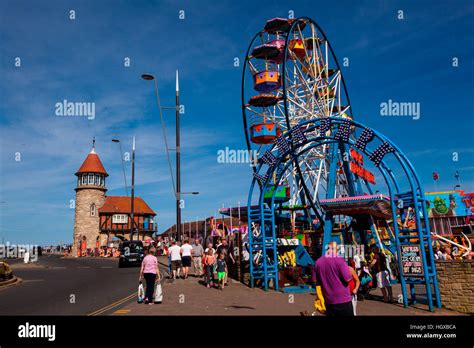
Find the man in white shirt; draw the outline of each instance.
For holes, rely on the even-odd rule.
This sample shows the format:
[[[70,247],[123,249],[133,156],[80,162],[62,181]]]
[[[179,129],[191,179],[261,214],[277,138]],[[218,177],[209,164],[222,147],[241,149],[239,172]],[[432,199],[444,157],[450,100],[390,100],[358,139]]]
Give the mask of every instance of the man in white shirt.
[[[183,270],[184,275],[184,279],[188,279],[188,272],[190,267],[191,267],[193,247],[189,244],[188,240],[185,240],[183,245],[181,247],[181,255]]]
[[[181,249],[176,243],[176,241],[172,241],[172,245],[168,250],[168,251],[170,255],[172,272],[173,276],[173,280],[174,278],[175,280],[177,275],[179,277],[181,266]]]
[[[206,255],[210,249],[211,251],[212,249],[213,256],[216,252],[217,251],[213,248],[213,244],[211,243],[209,243],[207,248],[206,248],[204,252],[205,252]]]

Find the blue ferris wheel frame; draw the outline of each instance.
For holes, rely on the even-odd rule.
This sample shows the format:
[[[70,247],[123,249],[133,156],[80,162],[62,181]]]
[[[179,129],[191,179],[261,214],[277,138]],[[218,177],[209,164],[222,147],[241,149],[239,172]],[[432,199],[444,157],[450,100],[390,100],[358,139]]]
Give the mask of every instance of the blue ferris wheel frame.
[[[275,282],[274,288],[278,291],[278,270],[275,219],[275,195],[278,190],[274,189],[269,203],[265,191],[273,177],[275,186],[279,184],[284,174],[301,154],[313,148],[328,144],[332,149],[331,153],[336,154],[341,145],[353,147],[368,157],[381,173],[388,188],[398,261],[404,306],[408,307],[408,301],[406,285],[410,285],[411,303],[416,303],[415,284],[425,284],[427,301],[430,311],[433,311],[433,294],[438,308],[442,307],[437,279],[426,205],[423,189],[414,167],[405,155],[395,144],[382,134],[356,121],[333,117],[328,117],[306,121],[294,127],[281,135],[259,160],[255,170],[248,197],[249,224],[250,286],[253,287],[256,279],[261,279],[265,290],[268,290],[268,284],[271,279]],[[405,276],[403,272],[400,247],[404,245],[413,245],[413,239],[418,239],[423,268],[423,277]],[[417,228],[417,237],[399,228],[397,222],[397,208],[404,209],[409,206],[413,209]],[[398,181],[383,157],[390,152],[401,166],[411,190],[401,193]],[[331,240],[332,216],[327,216],[323,239],[323,251]],[[375,140],[379,140],[382,144],[372,151],[366,147]],[[330,172],[337,166],[337,156],[330,156]],[[259,187],[258,204],[252,204],[256,187]],[[328,192],[333,192],[335,188],[335,181],[329,180]],[[356,129],[363,130],[356,140],[351,134],[355,134]],[[259,265],[254,262],[256,256],[264,262]],[[316,131],[317,136],[305,136]],[[348,175],[348,181],[353,177]]]

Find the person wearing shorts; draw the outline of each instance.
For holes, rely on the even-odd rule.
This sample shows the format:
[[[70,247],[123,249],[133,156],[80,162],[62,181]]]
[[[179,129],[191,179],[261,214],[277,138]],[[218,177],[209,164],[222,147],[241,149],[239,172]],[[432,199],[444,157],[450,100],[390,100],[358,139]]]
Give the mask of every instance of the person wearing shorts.
[[[216,261],[213,250],[212,248],[207,251],[207,253],[203,259],[203,263],[205,268],[206,279],[206,284],[207,288],[215,287],[214,286],[215,281],[214,276],[214,266],[216,262]]]
[[[376,276],[377,284],[377,288],[380,288],[383,294],[384,302],[393,302],[393,296],[391,284],[390,279],[390,274],[387,267],[387,263],[386,256],[380,251],[379,247],[375,246],[374,249],[374,258],[371,264],[375,272]]]
[[[225,259],[225,255],[224,253],[220,253],[218,257],[216,270],[218,279],[219,289],[223,290],[225,285],[225,281],[227,269],[227,267]]]
[[[172,263],[172,271],[173,273],[178,272],[178,278],[179,276],[180,270],[182,267],[182,261],[180,260],[173,260]],[[174,279],[176,279],[176,277],[174,274]]]
[[[173,240],[172,245],[169,249],[169,253],[171,261],[172,277],[174,279],[179,278],[179,275],[181,267],[181,248],[175,243],[177,242]]]
[[[184,279],[187,279],[188,277],[189,268],[191,268],[193,247],[190,245],[188,240],[187,241],[186,239],[181,247],[181,257],[183,269]]]

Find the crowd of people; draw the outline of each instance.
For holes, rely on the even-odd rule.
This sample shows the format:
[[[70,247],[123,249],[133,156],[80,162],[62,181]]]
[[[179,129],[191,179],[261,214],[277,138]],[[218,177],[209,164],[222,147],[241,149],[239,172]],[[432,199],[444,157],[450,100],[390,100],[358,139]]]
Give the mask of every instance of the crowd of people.
[[[327,252],[315,262],[313,269],[313,282],[319,288],[316,293],[320,295],[314,304],[317,309],[329,316],[354,316],[357,312],[357,302],[368,297],[373,297],[370,293],[372,289],[377,288],[381,291],[384,303],[393,303],[392,280],[398,279],[398,271],[395,260],[374,245],[368,248],[367,253],[345,258],[338,254],[339,247],[333,242],[329,244]],[[143,261],[139,279],[145,279],[147,284],[146,303],[152,303],[154,283],[162,278],[157,265],[156,255],[168,255],[168,277],[173,280],[180,279],[187,279],[190,275],[192,269],[194,277],[203,279],[202,283],[208,288],[215,288],[223,290],[228,283],[229,270],[235,263],[233,256],[226,239],[219,239],[214,243],[210,242],[205,246],[201,245],[200,239],[196,239],[191,243],[186,239],[182,243],[174,240],[164,241],[159,237],[145,248],[147,255]],[[434,249],[435,260],[457,260],[463,257],[457,249],[452,250],[448,244]],[[467,257],[473,256],[471,252]]]
[[[455,244],[449,244],[447,243],[441,246],[434,246],[434,259],[437,260],[447,261],[458,260],[463,260],[465,259],[470,260],[474,258],[474,253],[471,245],[471,249],[469,252],[469,246],[465,240],[465,238],[456,237],[452,240]],[[457,244],[463,246],[463,249],[455,245]]]
[[[203,283],[208,288],[216,288],[222,290],[229,285],[228,279],[229,273],[229,269],[236,263],[229,246],[227,239],[218,239],[215,244],[210,241],[205,249],[202,245],[200,239],[195,239],[191,245],[187,238],[182,242],[174,240],[166,242],[159,238],[148,245],[145,249],[146,255],[142,262],[139,278],[139,282],[145,279],[146,286],[144,303],[149,304],[153,304],[153,300],[155,283],[160,281],[163,277],[159,271],[157,255],[164,255],[168,256],[168,277],[173,280],[182,279],[187,279],[192,271],[195,278],[203,278]]]

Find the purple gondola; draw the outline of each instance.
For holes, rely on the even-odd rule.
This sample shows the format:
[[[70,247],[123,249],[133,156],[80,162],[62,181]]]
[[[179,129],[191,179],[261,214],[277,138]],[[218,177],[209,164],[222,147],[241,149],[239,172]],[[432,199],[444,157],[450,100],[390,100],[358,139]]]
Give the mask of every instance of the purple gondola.
[[[270,34],[274,34],[280,32],[287,32],[290,30],[291,26],[295,20],[296,19],[281,18],[277,17],[269,20],[265,23],[264,31]],[[306,24],[304,22],[300,22],[299,24],[300,30],[303,30]]]

